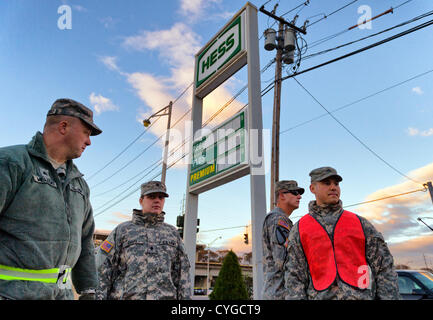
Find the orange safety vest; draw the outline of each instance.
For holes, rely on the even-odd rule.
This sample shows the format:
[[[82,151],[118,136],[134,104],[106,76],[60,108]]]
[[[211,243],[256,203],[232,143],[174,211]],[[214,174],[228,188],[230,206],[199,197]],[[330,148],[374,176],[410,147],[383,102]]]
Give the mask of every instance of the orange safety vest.
[[[321,226],[317,220],[309,214],[302,217],[299,222],[299,232],[301,244],[308,263],[309,269],[315,291],[322,291],[328,289],[335,280],[338,273],[338,275],[342,281],[353,287],[364,289],[369,286],[370,281],[366,256],[365,235],[359,217],[355,214],[348,211],[344,211],[338,220],[334,229],[332,240],[325,228]]]

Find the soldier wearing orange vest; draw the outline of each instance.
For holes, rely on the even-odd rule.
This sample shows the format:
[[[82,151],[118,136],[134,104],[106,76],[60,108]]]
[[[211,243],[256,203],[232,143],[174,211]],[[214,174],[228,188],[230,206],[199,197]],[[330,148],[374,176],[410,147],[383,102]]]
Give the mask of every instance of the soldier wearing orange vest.
[[[315,196],[316,200],[309,203],[309,213],[301,218],[293,227],[290,233],[289,240],[288,252],[284,267],[285,273],[286,299],[327,300],[331,299],[346,300],[400,299],[398,287],[398,278],[394,268],[393,258],[381,233],[377,231],[371,223],[364,218],[343,209],[340,197],[340,183],[342,179],[335,169],[328,167],[322,167],[310,171],[311,181],[310,190]]]

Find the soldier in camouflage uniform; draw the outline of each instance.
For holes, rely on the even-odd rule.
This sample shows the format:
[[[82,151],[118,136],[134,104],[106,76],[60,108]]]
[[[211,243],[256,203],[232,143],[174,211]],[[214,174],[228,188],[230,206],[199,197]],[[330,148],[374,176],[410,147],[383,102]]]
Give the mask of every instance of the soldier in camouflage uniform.
[[[164,222],[164,215],[163,208],[167,194],[165,185],[158,181],[151,181],[141,185],[141,193],[140,202],[142,210],[133,210],[132,221],[125,222],[116,227],[101,245],[96,257],[99,276],[99,284],[97,290],[97,299],[135,300],[190,299],[192,290],[189,276],[190,264],[181,238],[176,228]]]
[[[293,226],[289,238],[288,255],[284,266],[285,270],[286,299],[296,299],[327,300],[331,299],[346,300],[400,299],[398,285],[398,277],[394,267],[393,258],[381,233],[377,231],[371,223],[364,218],[343,210],[340,198],[340,189],[339,182],[343,180],[332,167],[323,167],[310,171],[311,180],[310,191],[315,194],[316,200],[309,203],[309,213],[303,217]],[[309,251],[309,246],[317,235],[320,228],[326,232],[319,245],[323,250]],[[350,257],[358,257],[368,265],[358,267],[358,271],[347,272],[352,265],[357,266]],[[308,233],[305,222],[314,220],[318,223],[315,232]],[[342,216],[354,218],[342,228],[337,227],[340,221],[349,221],[342,218]],[[333,246],[326,250],[323,243],[328,241]],[[323,274],[332,274],[327,279]],[[350,252],[362,252],[358,255]],[[350,280],[358,278],[358,282]],[[325,256],[328,251],[331,255]],[[345,251],[345,255],[340,254]],[[354,244],[358,244],[357,248]]]
[[[264,266],[265,280],[262,298],[265,300],[284,300],[285,296],[284,275],[283,265],[287,254],[288,238],[290,230],[293,224],[289,217],[299,206],[299,202],[304,191],[303,188],[298,187],[297,182],[292,180],[285,180],[276,182],[275,193],[275,197],[277,200],[276,206],[266,217],[263,225],[262,240]]]

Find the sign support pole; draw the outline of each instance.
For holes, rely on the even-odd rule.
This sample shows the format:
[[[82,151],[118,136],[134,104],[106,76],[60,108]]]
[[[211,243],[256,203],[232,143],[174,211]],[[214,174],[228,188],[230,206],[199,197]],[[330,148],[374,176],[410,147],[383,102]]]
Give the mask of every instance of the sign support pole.
[[[191,296],[193,295],[193,291],[195,276],[196,245],[197,233],[198,203],[198,194],[195,194],[188,192],[189,186],[189,179],[187,179],[186,206],[186,212],[184,220],[184,243],[190,264],[190,268],[191,285],[192,289]],[[195,85],[193,90],[192,113],[191,117],[192,123],[192,138],[202,127],[203,99],[199,98],[195,95]],[[193,153],[190,151],[189,158],[189,164],[192,163]],[[188,165],[188,177],[190,176],[191,166]],[[195,139],[191,139],[191,145]]]
[[[249,159],[251,167],[250,176],[251,209],[252,231],[252,252],[253,274],[253,293],[255,301],[262,299],[262,291],[264,280],[263,270],[262,231],[264,221],[266,213],[266,198],[263,135],[261,93],[259,50],[257,9],[251,6],[247,6],[247,26],[246,31],[248,78],[248,93],[249,105],[248,109],[249,121],[249,128],[250,150]],[[257,135],[257,139],[252,139],[253,135]],[[255,161],[258,157],[261,161]]]
[[[264,280],[263,270],[262,233],[263,224],[266,213],[266,197],[262,116],[260,70],[258,32],[257,8],[248,2],[239,14],[244,15],[243,11],[245,10],[245,40],[239,39],[239,41],[245,41],[246,50],[239,53],[237,60],[227,66],[223,73],[217,73],[213,79],[205,80],[201,88],[197,89],[200,85],[194,84],[192,104],[192,131],[193,141],[197,138],[197,132],[202,129],[203,101],[204,97],[218,86],[236,71],[246,64],[248,65],[248,99],[247,118],[248,128],[246,136],[248,140],[249,151],[246,155],[248,162],[248,166],[232,172],[231,177],[224,177],[209,186],[197,188],[190,192],[190,181],[193,158],[193,142],[190,149],[188,168],[186,202],[186,210],[184,222],[184,243],[191,267],[190,276],[192,287],[194,287],[197,231],[198,199],[200,193],[250,173],[250,179],[252,238],[253,288],[254,299],[261,299]],[[196,55],[195,71],[200,63],[200,59],[206,52],[211,55],[202,63],[203,67],[216,63],[218,54],[217,49],[206,51],[216,43],[213,39],[200,53]],[[215,48],[232,48],[234,39],[229,33],[225,33],[228,38]],[[230,29],[237,26],[228,24]],[[194,81],[198,80],[195,74]],[[243,28],[242,23],[238,28]],[[236,19],[236,14],[232,21]]]

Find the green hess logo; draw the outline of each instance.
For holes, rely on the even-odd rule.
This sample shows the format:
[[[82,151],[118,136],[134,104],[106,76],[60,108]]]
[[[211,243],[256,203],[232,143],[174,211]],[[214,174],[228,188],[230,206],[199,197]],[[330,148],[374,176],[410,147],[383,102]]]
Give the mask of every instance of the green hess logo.
[[[238,16],[229,26],[218,35],[214,41],[209,44],[198,57],[196,75],[196,88],[197,88],[231,60],[242,49],[241,24],[241,16]]]

